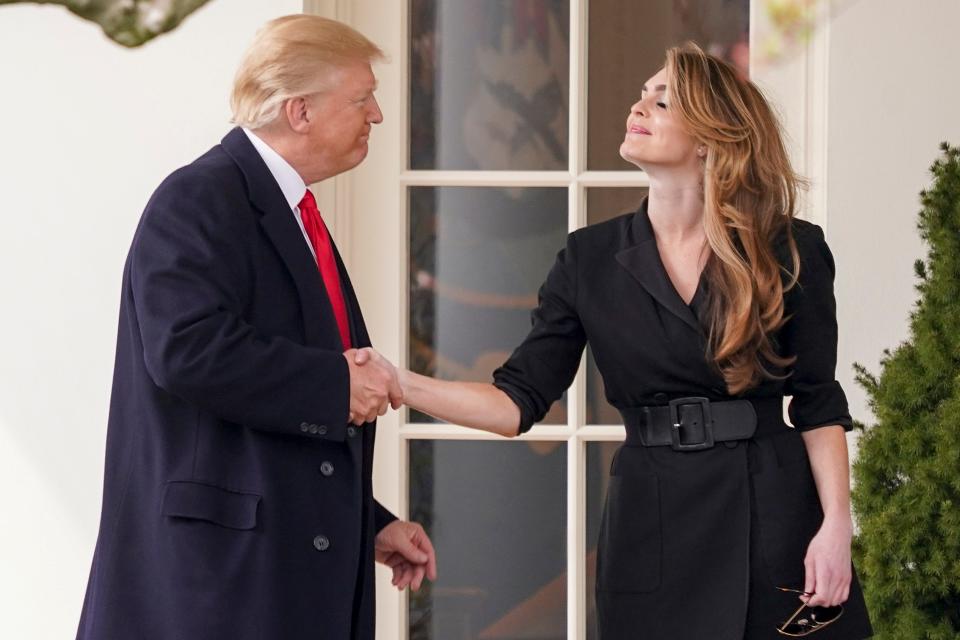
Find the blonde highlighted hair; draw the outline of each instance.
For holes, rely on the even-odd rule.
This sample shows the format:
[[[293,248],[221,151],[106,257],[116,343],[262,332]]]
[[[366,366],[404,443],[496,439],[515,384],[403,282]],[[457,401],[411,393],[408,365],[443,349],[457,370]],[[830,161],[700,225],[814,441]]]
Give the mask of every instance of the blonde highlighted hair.
[[[232,123],[254,129],[270,124],[277,118],[284,102],[288,99],[326,90],[336,69],[348,61],[374,62],[385,58],[380,48],[353,28],[337,21],[313,15],[296,14],[273,19],[261,28],[246,53],[235,76],[231,97]]]
[[[705,234],[713,252],[704,273],[710,286],[706,306],[709,321],[708,356],[722,373],[729,393],[736,395],[759,384],[762,380],[783,378],[768,371],[765,362],[781,368],[793,364],[796,356],[782,357],[775,351],[771,336],[785,324],[783,294],[795,285],[799,272],[799,257],[792,231],[792,221],[797,205],[799,188],[807,186],[805,180],[793,171],[784,144],[779,121],[759,89],[727,62],[706,53],[692,42],[667,50],[665,69],[673,107],[692,136],[707,147],[703,185]],[[781,266],[774,251],[774,243],[784,237],[793,263],[786,287],[781,279]]]

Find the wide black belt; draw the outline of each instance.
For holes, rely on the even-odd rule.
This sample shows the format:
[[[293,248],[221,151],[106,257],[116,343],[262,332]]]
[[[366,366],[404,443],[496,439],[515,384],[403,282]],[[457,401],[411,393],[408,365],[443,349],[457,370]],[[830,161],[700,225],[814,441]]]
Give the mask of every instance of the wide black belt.
[[[783,420],[783,395],[771,397],[712,401],[705,397],[682,397],[671,400],[665,405],[649,405],[620,409],[626,429],[626,444],[630,446],[669,446],[678,451],[693,451],[711,448],[718,442],[742,440],[788,430],[789,428]]]

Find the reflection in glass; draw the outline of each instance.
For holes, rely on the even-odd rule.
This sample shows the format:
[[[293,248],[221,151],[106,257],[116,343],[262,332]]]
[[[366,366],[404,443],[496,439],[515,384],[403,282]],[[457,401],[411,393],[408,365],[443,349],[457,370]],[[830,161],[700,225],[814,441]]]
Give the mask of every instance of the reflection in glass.
[[[567,168],[569,69],[569,3],[565,0],[412,0],[410,6],[410,169],[489,170],[554,170]]]
[[[537,293],[565,240],[568,228],[566,188],[415,187],[410,189],[409,282],[409,368],[419,373],[451,380],[489,381],[494,370],[507,359],[514,348],[520,344],[531,328],[530,313],[537,305]],[[542,422],[550,424],[566,423],[566,405],[562,399],[555,403]],[[418,423],[432,419],[411,409],[410,420]]]
[[[587,188],[587,225],[600,223],[637,209],[641,200],[647,193],[647,188],[621,187],[612,187],[608,188]],[[607,402],[604,390],[603,381],[594,359],[592,350],[587,347],[586,392],[586,424],[622,424],[622,418],[618,411]]]
[[[586,538],[586,571],[585,576],[587,624],[587,640],[595,640],[599,638],[597,627],[595,590],[596,578],[596,553],[603,506],[609,481],[609,471],[614,454],[621,444],[620,442],[587,442],[586,447],[586,512],[585,516]]]
[[[643,197],[647,195],[648,189],[644,187],[595,187],[586,189],[587,203],[587,225],[600,223],[637,210]]]
[[[746,76],[748,72],[749,46],[749,0],[654,0],[627,2],[620,0],[589,0],[588,93],[588,169],[593,170],[636,170],[635,166],[619,157],[619,149],[624,137],[626,117],[632,104],[638,100],[643,83],[663,65],[666,48],[694,39],[705,51],[730,61]]]
[[[566,442],[502,442],[431,440],[412,440],[409,444],[410,468],[410,518],[424,525],[433,542],[441,568],[436,582],[425,581],[419,592],[409,592],[409,640],[463,640],[536,638],[546,640],[566,639]]]

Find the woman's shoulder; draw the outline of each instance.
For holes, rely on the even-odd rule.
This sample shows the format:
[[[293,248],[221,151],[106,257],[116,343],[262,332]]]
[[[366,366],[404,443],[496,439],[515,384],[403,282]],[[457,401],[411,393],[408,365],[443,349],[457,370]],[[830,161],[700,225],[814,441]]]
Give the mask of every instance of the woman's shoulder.
[[[833,255],[827,242],[823,228],[814,222],[794,217],[789,220],[789,228],[798,252],[800,262],[801,280],[808,280],[812,277],[827,277],[832,278],[835,272],[835,265]],[[787,227],[785,223],[776,236],[774,244],[775,253],[782,264],[792,271],[793,263],[787,239]]]
[[[780,253],[789,251],[788,237],[787,230],[789,229],[802,259],[805,254],[812,251],[821,253],[828,248],[823,227],[813,222],[795,217],[791,217],[788,224],[783,224],[774,236],[774,248]]]
[[[826,244],[825,231],[821,226],[813,222],[799,218],[792,218],[791,221],[795,237],[809,248],[814,248],[821,250]]]
[[[824,232],[821,226],[811,221],[796,217],[790,217],[787,222],[781,225],[775,236],[775,244],[782,245],[786,243],[788,226],[796,241],[808,243],[824,238]]]

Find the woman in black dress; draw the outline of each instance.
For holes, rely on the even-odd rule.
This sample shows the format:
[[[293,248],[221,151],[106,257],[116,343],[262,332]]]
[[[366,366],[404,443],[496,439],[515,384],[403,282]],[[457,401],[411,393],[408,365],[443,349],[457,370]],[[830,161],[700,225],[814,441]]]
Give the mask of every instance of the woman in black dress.
[[[572,382],[589,340],[610,402],[623,416],[628,438],[614,457],[598,547],[597,604],[601,640],[782,639],[778,626],[803,602],[812,607],[844,606],[843,615],[813,632],[812,638],[858,640],[873,633],[851,559],[848,452],[844,432],[853,428],[844,392],[835,378],[837,330],[833,289],[834,263],[821,227],[794,217],[798,179],[791,169],[775,116],[758,89],[724,62],[691,45],[668,50],[665,67],[648,80],[628,116],[621,155],[648,173],[650,191],[636,212],[571,233],[541,289],[530,334],[495,373],[493,384],[440,381],[401,371],[406,404],[447,421],[512,437],[529,429]],[[790,428],[783,420],[783,396],[790,396]],[[778,587],[813,593],[799,596]],[[417,569],[400,566],[398,575]],[[379,357],[369,351],[358,359]]]

